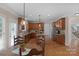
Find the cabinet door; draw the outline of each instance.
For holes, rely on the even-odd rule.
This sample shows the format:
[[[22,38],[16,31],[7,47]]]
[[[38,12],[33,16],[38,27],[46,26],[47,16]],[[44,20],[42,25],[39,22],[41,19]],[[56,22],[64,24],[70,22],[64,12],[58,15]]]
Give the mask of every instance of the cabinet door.
[[[40,24],[36,23],[35,22],[34,27],[36,30],[39,30],[39,25]]]
[[[59,28],[61,29],[65,29],[65,18],[61,18],[59,21]]]
[[[59,28],[59,22],[58,20],[55,24],[56,28]]]
[[[63,19],[62,23],[63,27],[61,28],[65,29],[65,19]]]
[[[28,27],[30,31],[31,28],[31,24],[29,22]]]
[[[56,39],[57,43],[62,44],[64,45],[65,43],[65,36],[63,35],[59,35],[55,37],[57,38]]]
[[[62,20],[59,20],[59,28],[62,29]]]

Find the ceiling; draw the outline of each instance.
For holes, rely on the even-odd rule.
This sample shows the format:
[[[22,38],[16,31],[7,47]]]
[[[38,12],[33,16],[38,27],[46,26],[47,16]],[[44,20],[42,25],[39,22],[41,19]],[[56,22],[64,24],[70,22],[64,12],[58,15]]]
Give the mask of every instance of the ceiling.
[[[26,3],[25,6],[26,4],[25,9],[26,20],[31,21],[39,21],[39,16],[37,15],[40,15],[40,21],[45,22],[51,22],[55,20],[60,17],[66,16],[73,15],[76,13],[79,13],[79,4],[75,3],[73,4],[69,3],[71,4],[65,3]],[[5,3],[5,5],[14,10],[19,16],[23,16],[24,14],[24,4],[22,3]]]

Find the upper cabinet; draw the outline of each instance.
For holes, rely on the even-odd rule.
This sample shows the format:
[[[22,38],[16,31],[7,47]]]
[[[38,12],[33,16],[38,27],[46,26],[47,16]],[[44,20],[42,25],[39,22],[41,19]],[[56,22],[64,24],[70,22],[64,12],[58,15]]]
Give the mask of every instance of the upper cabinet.
[[[38,30],[43,31],[44,29],[44,24],[42,23],[28,23],[28,26],[29,30]]]
[[[65,29],[65,18],[62,18],[58,20],[55,22],[55,27],[59,29]]]
[[[26,22],[23,17],[18,17],[18,29],[19,33],[23,31],[26,31],[27,26]]]

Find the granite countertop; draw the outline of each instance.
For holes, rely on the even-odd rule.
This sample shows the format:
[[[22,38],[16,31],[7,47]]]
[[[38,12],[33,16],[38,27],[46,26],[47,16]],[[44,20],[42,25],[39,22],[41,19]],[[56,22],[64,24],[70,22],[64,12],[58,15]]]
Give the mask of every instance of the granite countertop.
[[[37,33],[37,36],[44,36],[46,34],[41,34]]]

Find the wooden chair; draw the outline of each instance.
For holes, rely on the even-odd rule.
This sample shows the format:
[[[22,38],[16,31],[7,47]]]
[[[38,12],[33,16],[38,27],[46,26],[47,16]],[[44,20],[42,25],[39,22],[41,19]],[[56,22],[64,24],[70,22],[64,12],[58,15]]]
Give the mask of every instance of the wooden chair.
[[[25,43],[24,42],[24,38],[19,36],[15,37],[14,35],[14,46],[21,44]]]
[[[43,50],[41,51],[36,50],[38,49],[33,49],[29,52],[30,53],[25,56],[33,56],[38,55],[36,56],[41,55],[43,56],[44,54],[43,55]]]

